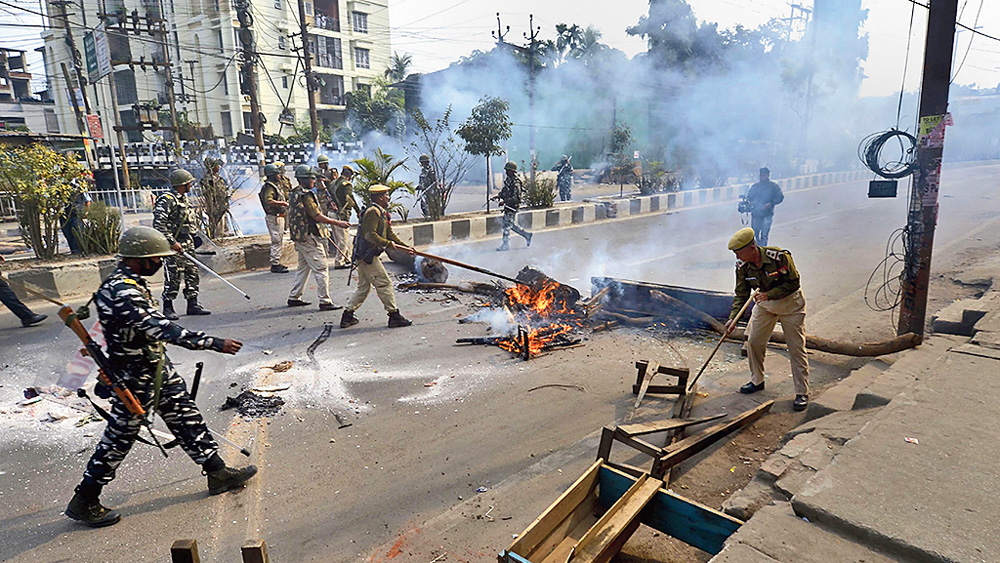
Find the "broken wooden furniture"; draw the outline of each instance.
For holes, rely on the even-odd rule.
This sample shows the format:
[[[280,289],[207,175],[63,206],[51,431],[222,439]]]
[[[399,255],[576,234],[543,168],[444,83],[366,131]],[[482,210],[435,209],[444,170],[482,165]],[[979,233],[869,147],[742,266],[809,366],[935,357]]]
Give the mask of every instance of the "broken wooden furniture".
[[[605,464],[600,458],[566,491],[522,532],[511,545],[497,556],[500,563],[605,563],[614,557],[641,523],[712,554],[720,552],[727,538],[742,525],[740,521],[666,490],[661,481],[647,475],[633,477]]]
[[[659,394],[669,394],[684,395],[687,391],[687,384],[690,370],[686,367],[670,366],[661,365],[659,362],[642,360],[635,363],[637,370],[637,378],[631,392],[637,396],[636,409],[646,393]],[[676,377],[678,382],[669,385],[661,384],[652,384],[652,379],[659,374]]]
[[[768,401],[755,408],[721,422],[692,435],[661,447],[656,446],[637,436],[664,431],[674,431],[720,418],[719,416],[696,419],[675,419],[661,422],[619,426],[606,426],[603,430],[597,459],[609,460],[613,443],[617,441],[652,458],[652,465],[649,471],[629,464],[606,461],[609,466],[637,477],[647,473],[656,478],[663,479],[672,467],[690,458],[706,449],[732,432],[750,426],[771,408],[773,401]],[[669,484],[669,476],[665,479]]]
[[[592,294],[596,294],[602,290],[611,287],[605,301],[604,310],[625,311],[654,316],[658,318],[677,317],[677,307],[654,299],[651,295],[650,291],[658,291],[697,310],[705,313],[710,317],[720,320],[728,319],[733,301],[733,294],[667,285],[604,277],[592,277]],[[691,328],[700,328],[706,326],[701,319],[685,315],[685,319],[690,321]]]

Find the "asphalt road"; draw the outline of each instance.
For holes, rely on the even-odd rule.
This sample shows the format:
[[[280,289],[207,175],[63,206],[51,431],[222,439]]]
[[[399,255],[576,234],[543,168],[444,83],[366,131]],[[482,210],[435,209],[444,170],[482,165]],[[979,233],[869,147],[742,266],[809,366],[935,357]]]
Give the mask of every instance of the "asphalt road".
[[[47,401],[21,409],[14,406],[24,386],[51,384],[77,347],[73,336],[56,322],[21,330],[10,312],[0,312],[0,421],[0,561],[163,561],[173,539],[197,537],[204,561],[235,561],[244,538],[262,537],[271,545],[271,561],[388,561],[386,549],[433,521],[472,519],[479,486],[497,497],[522,498],[525,505],[508,504],[493,515],[511,516],[473,534],[458,531],[440,542],[467,561],[488,561],[574,478],[570,466],[562,477],[552,473],[562,452],[581,451],[602,425],[623,417],[632,399],[626,390],[635,373],[631,363],[658,345],[636,330],[598,336],[583,347],[521,363],[495,348],[453,346],[456,337],[485,334],[484,325],[459,324],[456,319],[480,308],[469,295],[450,300],[440,293],[399,295],[401,310],[416,322],[411,329],[386,330],[384,313],[373,294],[358,313],[363,323],[347,332],[336,328],[310,359],[306,349],[339,314],[284,308],[290,277],[255,271],[231,278],[254,298],[250,305],[212,280],[205,280],[203,302],[215,312],[210,317],[180,319],[183,325],[246,342],[242,353],[232,358],[171,348],[170,355],[188,378],[196,361],[207,362],[199,403],[209,423],[239,443],[249,443],[260,474],[244,492],[208,497],[200,470],[177,450],[165,461],[152,448],[137,444],[102,499],[125,515],[121,524],[100,531],[80,528],[61,514],[104,425],[74,426],[74,420],[41,422],[48,415],[66,410]],[[740,224],[734,202],[539,233],[528,250],[516,236],[509,253],[496,253],[497,240],[439,247],[431,250],[512,275],[528,263],[588,293],[590,275],[603,275],[730,291],[734,258],[724,245]],[[889,330],[889,314],[861,314],[865,282],[885,253],[886,240],[904,220],[905,200],[867,200],[865,183],[855,182],[789,193],[777,210],[770,242],[793,251],[810,309],[810,327],[838,336],[864,330]],[[992,243],[1000,230],[1000,202],[995,195],[1000,165],[945,169],[934,266],[942,268],[958,259],[964,248]],[[249,385],[291,383],[282,413],[268,420],[244,420],[218,408],[226,397]],[[343,271],[331,271],[335,301],[343,304],[350,292]],[[535,386],[556,382],[585,386],[587,392],[531,391]],[[512,477],[546,469],[552,476],[530,486]],[[277,373],[264,367],[287,359],[294,363],[289,371]],[[242,464],[241,456],[226,447],[223,457]],[[452,268],[452,279],[475,278]]]

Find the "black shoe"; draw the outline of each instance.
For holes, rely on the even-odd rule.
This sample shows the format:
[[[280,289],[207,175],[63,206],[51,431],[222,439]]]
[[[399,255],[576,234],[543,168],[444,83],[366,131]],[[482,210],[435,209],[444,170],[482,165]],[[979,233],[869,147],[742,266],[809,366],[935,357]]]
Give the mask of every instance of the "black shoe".
[[[300,299],[287,299],[287,307],[294,307],[307,306],[311,304],[310,302],[307,302]]]
[[[77,492],[70,501],[64,513],[67,517],[81,522],[87,526],[95,528],[109,526],[118,523],[121,518],[120,513],[102,506],[97,498],[89,499]]]
[[[336,305],[332,303],[319,303],[319,311],[332,311],[341,309],[342,307]]]
[[[270,272],[273,273],[286,273],[289,271],[287,267],[279,264],[280,265],[272,265],[270,268]]]
[[[340,265],[335,265],[333,269],[338,270],[348,269],[352,266],[349,264],[342,264]]]
[[[389,328],[395,328],[406,327],[412,325],[412,321],[409,320],[404,317],[397,311],[389,314],[388,325]]]
[[[525,237],[527,247],[530,247],[533,236],[533,234],[532,233],[528,233]]]
[[[796,411],[802,411],[806,409],[808,404],[808,395],[796,395],[795,399],[793,403],[793,409]]]
[[[180,318],[175,311],[173,304],[173,300],[164,299],[163,304],[163,313],[166,318],[170,320],[177,320]]]
[[[47,314],[34,314],[28,318],[21,321],[23,327],[28,327],[33,326],[47,319]]]
[[[225,467],[219,470],[207,473],[209,492],[212,495],[217,495],[242,486],[257,473],[257,469],[254,465],[250,465],[244,468],[238,469],[230,467]]]
[[[765,386],[764,381],[759,384],[754,384],[752,381],[747,383],[740,387],[739,392],[743,394],[751,394],[763,390]]]
[[[187,309],[186,314],[193,316],[198,316],[211,315],[210,311],[206,310],[198,303],[197,298],[187,300]]]
[[[355,325],[359,323],[359,319],[354,315],[353,311],[348,309],[343,312],[340,324],[340,328],[347,328],[351,326]]]

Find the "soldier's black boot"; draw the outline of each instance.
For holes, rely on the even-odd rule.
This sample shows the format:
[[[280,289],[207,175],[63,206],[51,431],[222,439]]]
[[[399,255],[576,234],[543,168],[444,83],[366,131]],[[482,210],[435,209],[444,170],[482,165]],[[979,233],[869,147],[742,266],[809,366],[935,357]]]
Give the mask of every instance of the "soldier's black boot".
[[[525,237],[527,247],[530,247],[533,235],[532,233],[527,233]]]
[[[211,313],[200,305],[197,300],[197,297],[187,300],[187,315],[197,316],[206,315],[210,315]]]
[[[217,470],[207,472],[209,492],[212,495],[217,495],[242,486],[257,473],[257,469],[254,465],[250,465],[239,469],[226,466]]]
[[[180,318],[175,311],[173,304],[173,300],[163,299],[163,313],[166,318],[170,320],[177,320]]]
[[[359,323],[359,319],[355,316],[353,311],[346,308],[342,315],[340,323],[340,328],[347,328],[351,326],[355,325]]]
[[[412,325],[412,321],[409,320],[402,316],[398,311],[393,311],[395,312],[389,313],[388,324],[388,328],[393,328],[406,327]]]
[[[115,524],[121,520],[120,514],[101,505],[98,499],[101,487],[97,485],[89,485],[82,483],[76,487],[75,492],[65,511],[65,515],[90,527],[103,527]]]
[[[506,251],[510,249],[508,240],[503,240],[501,246],[497,248],[497,251]]]

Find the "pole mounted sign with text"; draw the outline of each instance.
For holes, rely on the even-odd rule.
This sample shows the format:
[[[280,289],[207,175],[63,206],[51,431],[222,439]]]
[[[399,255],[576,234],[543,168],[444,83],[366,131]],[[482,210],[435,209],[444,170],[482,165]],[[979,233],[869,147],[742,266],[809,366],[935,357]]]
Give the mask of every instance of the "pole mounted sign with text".
[[[110,50],[106,33],[104,29],[104,22],[95,27],[93,32],[89,32],[84,35],[84,47],[89,81],[93,84],[109,74],[112,70]]]

